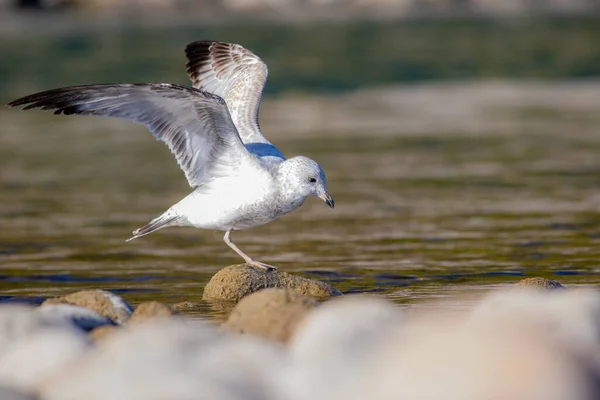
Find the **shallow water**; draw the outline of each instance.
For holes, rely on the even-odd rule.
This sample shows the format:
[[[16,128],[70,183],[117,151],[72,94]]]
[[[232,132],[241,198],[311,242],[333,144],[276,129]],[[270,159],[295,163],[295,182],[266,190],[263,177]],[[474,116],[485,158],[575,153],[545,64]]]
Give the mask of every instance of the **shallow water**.
[[[337,205],[332,211],[318,199],[310,199],[299,210],[271,224],[232,235],[237,244],[249,254],[286,271],[328,281],[345,293],[372,292],[384,295],[402,304],[416,304],[457,293],[475,293],[537,274],[568,284],[598,284],[600,251],[600,134],[600,117],[590,93],[599,93],[597,82],[583,85],[524,85],[496,84],[405,87],[335,96],[290,96],[265,100],[262,127],[286,155],[305,154],[322,163]],[[49,113],[2,110],[0,204],[0,287],[4,302],[24,298],[31,302],[85,288],[105,288],[121,294],[133,304],[150,299],[168,302],[200,301],[203,286],[218,269],[241,260],[221,241],[222,233],[184,228],[169,228],[126,244],[130,233],[190,192],[186,181],[166,147],[154,141],[144,128],[126,122],[97,118],[54,116]],[[435,115],[425,108],[404,119],[399,104],[424,102],[437,110],[458,93],[463,93],[463,105],[455,104],[456,113],[471,111],[489,97],[497,100],[474,129],[472,120],[454,121],[443,113]],[[335,119],[314,117],[312,109],[327,110]],[[222,312],[208,305],[199,313],[217,316]],[[521,104],[501,96],[503,92],[515,93]],[[305,120],[303,129],[294,124],[294,117]],[[581,102],[568,102],[569,93]]]

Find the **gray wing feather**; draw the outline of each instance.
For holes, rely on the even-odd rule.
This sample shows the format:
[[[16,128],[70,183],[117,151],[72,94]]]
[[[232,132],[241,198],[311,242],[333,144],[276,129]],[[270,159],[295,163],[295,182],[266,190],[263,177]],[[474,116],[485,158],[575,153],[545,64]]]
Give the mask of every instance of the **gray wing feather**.
[[[244,161],[250,161],[253,157],[245,148],[232,121],[225,102],[218,96],[192,88],[169,84],[109,84],[70,87],[46,91],[21,98],[9,103],[8,106],[24,106],[24,110],[39,108],[43,110],[55,110],[55,114],[64,114],[93,115],[127,119],[145,125],[157,139],[163,141],[175,156],[189,183],[193,187],[205,184],[216,177],[234,174]]]
[[[267,65],[255,54],[240,45],[209,41],[199,41],[189,44],[186,48],[186,55],[189,61],[186,66],[194,87],[217,95],[223,98],[227,104],[230,114],[244,144],[251,143],[270,143],[262,134],[259,126],[258,115],[263,89],[265,85],[268,73]]]

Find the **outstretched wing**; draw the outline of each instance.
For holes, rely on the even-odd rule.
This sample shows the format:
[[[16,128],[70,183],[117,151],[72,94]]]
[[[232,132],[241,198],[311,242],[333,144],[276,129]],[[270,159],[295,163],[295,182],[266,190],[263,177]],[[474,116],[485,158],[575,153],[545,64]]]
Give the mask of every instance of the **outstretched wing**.
[[[255,54],[239,45],[212,41],[198,41],[187,45],[185,52],[189,61],[186,66],[194,87],[220,96],[226,101],[230,114],[244,144],[251,143],[269,143],[263,136],[258,123],[258,115],[263,89],[267,79],[268,71],[266,64]]]
[[[215,95],[196,89],[170,84],[102,84],[61,88],[34,94],[18,99],[8,104],[9,107],[24,106],[24,110],[39,108],[43,110],[55,110],[54,114],[71,114],[103,116],[127,119],[145,125],[157,139],[163,141],[175,156],[189,183],[193,187],[205,184],[217,177],[235,175],[244,164],[256,162],[254,156],[247,151],[240,139],[223,99]]]

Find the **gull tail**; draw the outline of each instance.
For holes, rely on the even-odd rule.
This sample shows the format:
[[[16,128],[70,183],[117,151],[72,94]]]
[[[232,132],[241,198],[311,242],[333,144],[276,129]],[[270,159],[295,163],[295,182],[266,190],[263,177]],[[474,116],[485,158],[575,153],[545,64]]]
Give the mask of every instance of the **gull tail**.
[[[180,216],[173,212],[169,210],[160,216],[154,219],[147,224],[140,228],[132,232],[134,236],[125,241],[128,242],[135,239],[146,235],[158,230],[166,227],[175,225],[179,225]]]

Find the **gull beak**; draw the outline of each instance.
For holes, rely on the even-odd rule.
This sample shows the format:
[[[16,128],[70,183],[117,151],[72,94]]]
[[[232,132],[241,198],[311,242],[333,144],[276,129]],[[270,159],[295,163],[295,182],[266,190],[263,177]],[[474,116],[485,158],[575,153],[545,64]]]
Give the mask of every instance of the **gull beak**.
[[[329,193],[326,192],[317,196],[322,199],[329,207],[333,209],[334,207],[334,200]]]

